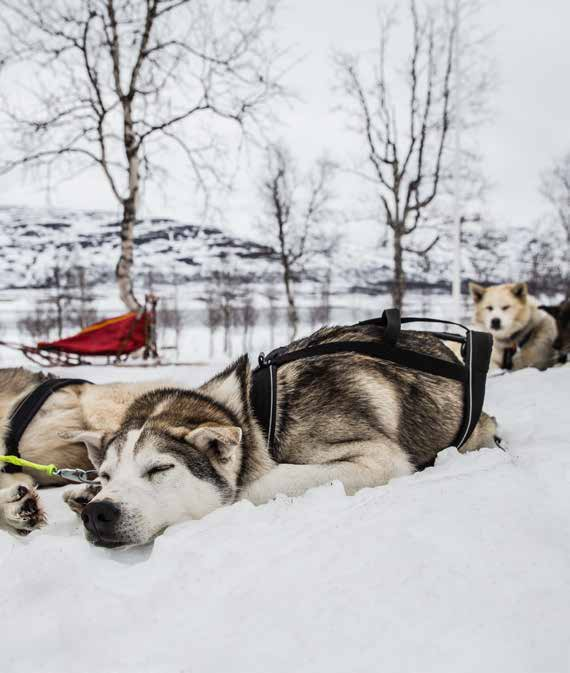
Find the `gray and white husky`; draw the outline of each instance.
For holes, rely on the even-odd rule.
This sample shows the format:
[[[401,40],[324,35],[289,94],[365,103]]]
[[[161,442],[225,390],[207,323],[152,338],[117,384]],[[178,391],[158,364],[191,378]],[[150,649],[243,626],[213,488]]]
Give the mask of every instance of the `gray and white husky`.
[[[434,460],[438,451],[450,445],[458,433],[463,413],[463,388],[459,382],[405,368],[392,363],[359,354],[343,353],[295,361],[278,368],[278,398],[276,442],[270,452],[265,435],[252,411],[250,396],[252,372],[246,355],[197,390],[163,389],[143,394],[129,408],[118,433],[80,432],[73,439],[87,443],[90,458],[99,471],[101,490],[81,512],[88,540],[97,546],[116,547],[146,543],[170,525],[188,519],[200,518],[217,508],[244,498],[261,505],[280,493],[296,497],[312,487],[340,479],[349,495],[364,487],[379,486],[396,477],[407,475]],[[286,350],[295,350],[326,342],[353,340],[382,341],[383,330],[375,325],[326,328],[289,346]],[[455,362],[455,356],[437,337],[407,330],[401,334],[401,347]],[[493,419],[483,414],[464,451],[494,445],[496,425]]]

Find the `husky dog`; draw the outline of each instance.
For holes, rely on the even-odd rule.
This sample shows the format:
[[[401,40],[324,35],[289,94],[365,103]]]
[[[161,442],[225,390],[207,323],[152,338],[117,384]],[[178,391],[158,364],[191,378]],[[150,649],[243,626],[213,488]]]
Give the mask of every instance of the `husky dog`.
[[[474,327],[491,333],[493,337],[492,365],[498,368],[518,370],[526,367],[547,368],[556,363],[556,355],[553,345],[557,335],[555,320],[538,306],[537,301],[529,295],[526,283],[515,283],[484,287],[475,283],[470,283],[469,287],[475,306]]]
[[[19,448],[21,457],[30,461],[42,464],[55,464],[59,467],[92,468],[84,444],[67,439],[66,433],[97,429],[110,431],[119,427],[124,412],[136,397],[161,384],[153,382],[142,384],[115,384],[93,385],[79,383],[60,389],[51,395],[31,422],[22,437]],[[45,515],[38,497],[36,482],[42,485],[61,485],[67,482],[36,472],[7,473],[0,471],[0,527],[23,536],[45,523]],[[5,453],[4,440],[8,431],[10,415],[22,399],[47,378],[45,374],[33,372],[22,368],[0,369],[0,454]],[[80,509],[83,503],[83,495],[76,503],[73,490],[67,497],[68,503],[73,509]]]
[[[556,320],[557,326],[557,336],[552,346],[563,356],[570,354],[570,299],[566,301],[557,306],[541,306],[540,308],[551,315]]]
[[[453,443],[463,417],[463,390],[460,382],[420,372],[354,352],[309,358],[285,364],[278,369],[278,401],[275,444],[271,448],[253,412],[250,395],[252,375],[247,355],[196,390],[163,389],[145,394],[132,404],[118,433],[80,432],[73,439],[87,443],[90,458],[98,470],[102,488],[81,513],[88,540],[97,546],[117,547],[147,543],[171,524],[188,519],[200,518],[217,508],[244,498],[261,505],[280,493],[296,497],[312,487],[340,479],[349,495],[364,487],[379,486],[433,462],[438,451]],[[383,330],[375,325],[346,327],[328,327],[287,347],[288,352],[324,343],[350,340],[383,341]],[[456,358],[437,337],[407,330],[400,335],[401,347],[456,362]],[[494,445],[496,425],[493,419],[483,414],[464,451]]]

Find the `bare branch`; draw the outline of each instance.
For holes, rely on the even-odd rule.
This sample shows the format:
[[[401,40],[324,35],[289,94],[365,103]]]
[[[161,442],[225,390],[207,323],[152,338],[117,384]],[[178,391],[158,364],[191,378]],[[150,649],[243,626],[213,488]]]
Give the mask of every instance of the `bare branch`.
[[[445,25],[440,16],[429,10],[420,13],[415,0],[410,0],[409,7],[411,42],[404,82],[408,89],[407,105],[401,105],[401,97],[394,97],[395,85],[388,69],[388,57],[391,52],[387,47],[394,18],[390,16],[381,22],[379,47],[376,55],[378,68],[357,67],[357,57],[346,55],[336,57],[342,93],[349,102],[348,113],[355,122],[354,129],[360,138],[368,170],[358,167],[354,174],[364,175],[367,182],[373,185],[380,207],[382,221],[392,232],[394,271],[393,297],[395,305],[401,307],[405,288],[404,254],[427,255],[439,241],[437,235],[427,247],[404,246],[403,239],[416,231],[424,219],[425,210],[435,201],[442,180],[446,143],[450,125],[451,76],[453,65],[453,42],[455,27]]]
[[[261,185],[260,193],[266,212],[261,228],[281,265],[285,292],[287,299],[289,320],[294,338],[298,322],[295,294],[295,284],[313,257],[318,254],[331,256],[338,242],[338,236],[330,225],[335,219],[331,206],[333,199],[331,185],[334,178],[334,165],[329,161],[322,159],[308,175],[300,175],[289,152],[281,145],[269,145],[266,156],[267,164]],[[322,225],[326,220],[329,225],[327,229]]]
[[[12,91],[1,112],[9,123],[11,145],[6,148],[0,161],[0,175],[23,165],[53,166],[58,162],[78,159],[102,170],[113,194],[124,211],[121,227],[121,256],[117,270],[123,300],[131,308],[139,309],[130,278],[134,256],[133,229],[137,217],[143,176],[146,181],[159,174],[160,156],[170,147],[180,150],[188,162],[188,181],[204,194],[210,187],[211,178],[221,177],[228,164],[219,152],[211,151],[216,142],[218,120],[238,126],[240,133],[239,144],[258,131],[271,114],[270,102],[284,93],[279,81],[285,56],[272,43],[273,21],[277,0],[262,0],[254,6],[227,0],[216,4],[205,0],[89,0],[75,4],[64,0],[0,0],[0,50],[0,64],[17,74],[25,71],[30,83],[22,81],[19,91]],[[213,122],[205,126],[193,122],[206,114]]]

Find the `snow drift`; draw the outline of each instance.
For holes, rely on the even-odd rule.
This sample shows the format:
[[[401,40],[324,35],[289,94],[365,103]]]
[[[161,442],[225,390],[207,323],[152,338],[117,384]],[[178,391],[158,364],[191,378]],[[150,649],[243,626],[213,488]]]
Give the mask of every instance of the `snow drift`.
[[[244,501],[204,518],[172,527],[150,547],[122,552],[92,548],[84,541],[78,522],[61,501],[61,490],[44,491],[51,525],[23,541],[4,534],[0,538],[0,668],[5,673],[127,672],[276,673],[370,671],[430,673],[479,671],[565,673],[570,665],[570,500],[569,496],[570,366],[541,373],[529,370],[489,380],[486,409],[498,417],[509,447],[505,453],[495,448],[464,456],[451,449],[442,452],[434,468],[348,498],[339,483],[313,490],[297,500],[283,497],[258,508]],[[125,377],[125,371],[91,368],[88,375],[99,380]],[[200,380],[208,371],[175,369],[181,380]],[[139,370],[138,377],[157,375]]]

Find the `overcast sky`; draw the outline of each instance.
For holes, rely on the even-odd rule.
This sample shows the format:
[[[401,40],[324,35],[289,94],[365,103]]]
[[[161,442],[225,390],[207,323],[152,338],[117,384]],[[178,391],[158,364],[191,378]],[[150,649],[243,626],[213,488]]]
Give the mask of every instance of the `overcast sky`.
[[[488,208],[498,222],[507,225],[532,224],[544,210],[537,190],[539,173],[554,157],[570,149],[570,47],[568,40],[570,5],[566,0],[492,0],[485,11],[485,23],[497,30],[490,48],[498,68],[499,86],[493,95],[494,119],[481,133],[480,149],[483,155],[483,169],[493,188],[488,197]],[[336,99],[332,89],[331,52],[335,49],[363,51],[375,46],[379,2],[375,0],[287,0],[279,20],[280,37],[284,44],[292,44],[305,59],[287,77],[304,102],[282,113],[284,124],[276,133],[287,140],[303,165],[325,151],[341,159],[354,156],[354,138],[346,131],[344,119],[333,109]],[[183,219],[194,219],[194,200],[183,167],[175,167],[173,179],[162,193],[146,190],[144,213],[174,216]],[[79,208],[116,208],[105,183],[94,172],[58,187],[51,195],[51,205]],[[229,227],[249,234],[258,216],[258,206],[245,186],[260,170],[254,163],[244,163],[237,193],[223,202],[223,211]],[[30,177],[23,182],[21,174],[0,180],[0,204],[46,205],[46,197]],[[350,194],[342,194],[343,202],[350,204]],[[359,233],[364,225],[355,225],[353,230]]]

